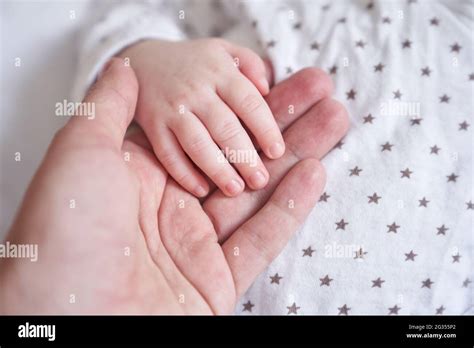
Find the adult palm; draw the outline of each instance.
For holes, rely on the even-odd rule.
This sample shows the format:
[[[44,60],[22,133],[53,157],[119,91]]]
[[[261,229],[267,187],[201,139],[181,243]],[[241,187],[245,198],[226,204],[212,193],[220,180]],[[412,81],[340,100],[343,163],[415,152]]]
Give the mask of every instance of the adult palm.
[[[96,117],[93,121],[75,116],[57,135],[29,188],[8,238],[13,244],[38,244],[40,257],[36,263],[25,259],[4,259],[0,265],[0,310],[6,313],[230,313],[234,308],[236,301],[281,250],[315,204],[324,185],[324,171],[317,160],[333,147],[347,130],[347,117],[343,108],[328,97],[331,92],[331,85],[326,75],[316,69],[306,69],[273,88],[267,100],[284,133],[287,151],[281,159],[274,161],[264,160],[272,179],[264,191],[247,191],[235,198],[228,198],[217,191],[201,202],[176,184],[157,161],[143,133],[139,130],[122,140],[134,113],[138,89],[133,71],[114,59],[84,101],[96,105]],[[293,112],[288,114],[289,104],[294,105]]]

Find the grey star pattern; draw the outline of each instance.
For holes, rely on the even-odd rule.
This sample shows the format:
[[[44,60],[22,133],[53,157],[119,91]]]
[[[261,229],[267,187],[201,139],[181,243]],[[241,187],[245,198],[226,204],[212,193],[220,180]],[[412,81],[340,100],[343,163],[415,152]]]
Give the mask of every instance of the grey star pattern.
[[[400,100],[402,96],[402,92],[401,94],[400,90],[395,91],[393,92],[394,98],[394,99],[398,99]]]
[[[382,19],[382,23],[386,24],[390,24],[391,22],[391,18],[389,17],[383,17]]]
[[[350,176],[359,176],[359,175],[362,170],[363,169],[358,168],[358,166],[357,166],[352,169],[350,169]]]
[[[474,203],[471,201],[467,202],[466,201],[467,208],[465,209],[470,210],[474,210]]]
[[[314,41],[311,45],[311,50],[318,50],[320,49],[320,45],[319,43],[315,41],[315,43]]]
[[[287,306],[288,312],[287,314],[298,314],[297,312],[300,308],[298,305],[297,307],[295,302],[292,302],[294,303],[290,306]]]
[[[374,66],[374,72],[382,72],[385,66],[386,65],[381,64],[383,63],[378,63],[378,64]]]
[[[436,314],[438,315],[442,315],[445,309],[445,308],[442,304],[440,307],[436,309]]]
[[[420,125],[422,120],[424,119],[421,118],[415,118],[410,120],[411,124],[411,126],[418,125]]]
[[[449,103],[450,97],[447,95],[445,94],[439,97],[440,103]]]
[[[346,305],[345,303],[342,307],[338,307],[339,313],[339,315],[348,315],[348,311],[352,309]]]
[[[355,100],[355,99],[357,92],[354,90],[352,89],[347,92],[346,93],[347,99],[350,100]]]
[[[424,196],[420,201],[419,199],[419,207],[427,207],[429,202],[431,201],[427,200],[426,199]]]
[[[440,22],[440,20],[438,18],[434,17],[430,19],[430,25],[433,26],[438,26]]]
[[[337,72],[338,67],[335,65],[333,65],[333,66],[329,68],[329,73],[332,75],[336,74]]]
[[[392,315],[390,314],[398,315],[398,313],[401,308],[402,307],[398,307],[397,305],[394,306],[387,309],[389,309],[389,313],[387,314]]]
[[[267,48],[271,48],[275,47],[276,43],[276,41],[274,40],[269,40],[271,41],[267,42]]]
[[[446,232],[450,229],[448,228],[443,224],[442,226],[438,227],[437,228],[437,235],[446,235]]]
[[[387,225],[388,229],[387,233],[394,232],[392,233],[396,233],[398,232],[398,228],[400,228],[399,224],[398,226],[394,221],[391,225]]]
[[[355,259],[364,259],[364,256],[369,253],[365,251],[361,248],[359,248],[359,250],[355,252],[354,260]]]
[[[427,65],[426,67],[421,69],[421,76],[430,76],[431,72],[430,68]]]
[[[421,286],[422,288],[427,287],[425,288],[431,289],[431,285],[435,283],[429,279],[431,278],[427,278],[426,280],[422,281],[422,286]]]
[[[250,299],[248,302],[243,304],[243,310],[241,311],[245,311],[252,312],[252,307],[256,306],[255,305],[251,303]]]
[[[367,196],[369,200],[368,202],[369,204],[372,203],[378,204],[378,202],[381,198],[381,196],[378,196],[376,192],[375,192],[371,195],[373,196]]]
[[[278,284],[278,285],[280,284],[280,280],[284,278],[281,275],[280,277],[278,273],[277,272],[274,276],[270,276],[271,281],[270,284]]]
[[[435,145],[431,147],[430,148],[430,154],[434,154],[438,155],[438,152],[442,149],[440,148],[436,145]]]
[[[407,177],[405,178],[411,178],[411,174],[413,174],[413,172],[408,168],[404,169],[406,170],[400,171],[402,175],[401,174],[401,178]]]
[[[349,223],[344,221],[344,219],[339,220],[341,221],[335,223],[337,227],[336,226],[336,230],[343,229],[341,230],[345,230],[346,225],[350,224]]]
[[[467,288],[472,281],[468,278],[466,278],[463,282],[462,287]]]
[[[293,29],[297,30],[301,29],[302,25],[302,24],[301,22],[297,22],[299,23],[295,23],[293,26]]]
[[[303,255],[302,255],[303,257],[306,256],[312,257],[312,254],[316,251],[310,247],[312,246],[309,246],[308,248],[301,250],[303,251]]]
[[[368,114],[367,116],[363,117],[364,123],[364,124],[367,123],[371,123],[372,125],[372,121],[376,118],[371,115],[373,114]]]
[[[415,257],[418,256],[418,255],[413,252],[413,251],[412,249],[409,253],[405,253],[406,259],[405,257],[405,261],[415,261]]]
[[[412,42],[410,40],[406,39],[406,40],[402,42],[402,49],[408,48],[412,48],[411,47]]]
[[[382,280],[381,277],[376,278],[378,279],[372,280],[373,285],[372,283],[372,288],[376,287],[381,288],[383,283],[386,281],[384,280]]]
[[[369,2],[366,7],[367,10],[369,10],[373,9],[374,5],[374,3],[373,2]]]
[[[360,47],[360,48],[364,49],[364,48],[366,44],[363,40],[358,40],[360,41],[356,41],[356,47]]]
[[[470,125],[465,121],[463,121],[463,122],[459,124],[459,130],[467,130]]]
[[[461,46],[456,42],[454,43],[450,46],[451,50],[451,52],[459,53],[462,48],[462,46]]]
[[[320,278],[320,286],[330,286],[330,282],[334,280],[327,275],[323,278]]]
[[[391,153],[391,150],[394,145],[392,144],[391,144],[387,141],[386,143],[381,145],[382,149],[381,148],[382,153],[384,151],[390,151]]]
[[[329,195],[325,192],[320,196],[319,201],[322,202],[327,202],[328,198],[330,198],[330,195]]]
[[[340,23],[346,23],[346,17],[343,17],[339,18],[337,22]]]
[[[453,173],[447,176],[447,182],[456,182],[458,177],[460,177],[454,173]]]
[[[458,263],[460,262],[460,258],[463,256],[459,254],[459,251],[456,255],[452,255],[453,260],[452,263]]]

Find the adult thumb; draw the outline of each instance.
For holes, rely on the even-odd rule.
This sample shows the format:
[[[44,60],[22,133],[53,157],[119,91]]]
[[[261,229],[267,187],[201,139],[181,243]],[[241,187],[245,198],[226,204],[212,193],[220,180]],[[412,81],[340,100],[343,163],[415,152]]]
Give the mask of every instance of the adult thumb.
[[[126,131],[133,118],[136,106],[138,94],[138,81],[132,68],[124,63],[122,59],[116,58],[112,58],[104,67],[98,79],[95,83],[89,90],[81,105],[81,110],[87,110],[86,115],[78,114],[77,108],[75,117],[72,117],[66,126],[73,133],[78,133],[84,142],[97,142],[120,149],[122,145]]]

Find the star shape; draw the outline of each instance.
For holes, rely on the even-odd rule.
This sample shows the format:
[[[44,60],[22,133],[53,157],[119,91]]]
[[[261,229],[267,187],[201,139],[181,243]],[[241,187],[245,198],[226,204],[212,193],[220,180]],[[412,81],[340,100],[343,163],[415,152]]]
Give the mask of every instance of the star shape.
[[[391,151],[391,149],[394,145],[389,143],[388,140],[386,143],[381,145],[382,149],[381,151],[383,152],[384,151]]]
[[[363,117],[364,123],[364,124],[367,123],[371,123],[372,125],[372,121],[376,118],[374,117],[370,114],[366,115],[368,116]]]
[[[351,100],[355,100],[355,99],[357,92],[354,90],[353,89],[349,90],[347,93],[346,91],[347,98],[348,100],[353,99]]]
[[[254,28],[256,28],[258,24],[258,21],[257,20],[253,20],[251,23],[251,26]]]
[[[460,258],[463,256],[459,254],[459,251],[456,255],[452,255],[453,260],[452,263],[458,263],[460,262]]]
[[[419,207],[427,207],[427,206],[430,201],[428,199],[427,201],[425,197],[424,197],[420,200],[419,201]]]
[[[267,42],[267,47],[270,48],[274,47],[276,45],[276,41],[274,40],[270,40],[272,41]]]
[[[367,10],[371,10],[374,6],[374,3],[373,2],[369,2],[366,7]]]
[[[356,167],[355,167],[352,169],[350,169],[350,176],[359,176],[359,175],[362,170],[363,169],[359,169],[357,165]]]
[[[427,280],[422,281],[422,285],[421,288],[427,287],[425,288],[431,289],[431,285],[435,283],[431,281],[430,278],[425,279]]]
[[[297,312],[300,307],[295,305],[297,304],[294,301],[293,304],[291,306],[287,306],[288,312],[287,314],[298,314]]]
[[[470,125],[465,121],[463,121],[463,122],[459,124],[459,130],[467,130],[467,129]]]
[[[467,288],[472,281],[468,278],[466,278],[463,282],[463,287]]]
[[[321,8],[323,11],[326,11],[330,9],[330,5],[328,4],[323,5]]]
[[[405,253],[406,258],[405,261],[412,260],[410,261],[415,261],[415,257],[418,255],[414,253],[412,249],[410,252],[411,253]]]
[[[421,69],[421,76],[430,76],[431,71],[429,67],[427,65],[426,67]]]
[[[465,209],[470,210],[474,210],[474,203],[471,201],[467,202],[466,201],[467,208]]]
[[[374,65],[374,72],[382,72],[385,66],[385,64],[384,66],[381,62],[376,65]]]
[[[451,48],[451,52],[459,53],[462,48],[462,46],[461,46],[456,42],[450,46]]]
[[[468,79],[471,81],[474,81],[474,73],[472,73],[468,75]]]
[[[293,71],[291,67],[287,67],[286,69],[286,73],[289,74],[291,74]]]
[[[320,282],[320,286],[327,285],[325,286],[330,286],[330,282],[334,279],[329,278],[329,277],[327,274],[324,278],[320,278],[321,284]]]
[[[329,195],[325,192],[320,196],[319,201],[322,202],[320,201],[327,202],[327,199],[331,196]]]
[[[430,147],[430,154],[435,154],[437,155],[439,151],[440,150],[442,149],[436,146],[438,145],[433,145],[435,146]]]
[[[329,73],[332,74],[336,74],[337,72],[338,67],[335,65],[333,65],[333,66],[329,68]]]
[[[280,284],[280,280],[284,277],[280,276],[277,272],[274,276],[270,276],[271,282],[269,283],[274,284],[274,283],[276,284]]]
[[[378,204],[378,200],[382,198],[381,197],[380,195],[379,197],[375,191],[372,196],[367,196],[369,199],[368,204],[373,203]]]
[[[299,23],[295,23],[293,26],[293,29],[297,30],[301,29],[302,24],[301,22],[297,22]]]
[[[398,90],[393,92],[394,98],[395,99],[399,99],[400,101],[402,94],[400,91],[401,90]]]
[[[366,44],[363,40],[358,40],[360,41],[356,41],[356,47],[360,47],[360,48],[364,49],[364,48]]]
[[[389,315],[392,314],[398,315],[398,311],[402,308],[400,306],[399,308],[396,304],[394,307],[388,308],[389,309],[389,313],[388,313]]]
[[[349,224],[349,223],[344,221],[344,219],[341,219],[341,221],[334,223],[337,225],[336,230],[340,230],[339,229],[345,230],[345,226]]]
[[[319,43],[315,41],[315,42],[312,43],[310,47],[311,47],[311,50],[318,50],[320,49],[320,45]]]
[[[424,119],[421,118],[414,118],[410,120],[411,124],[411,126],[418,125],[420,125],[422,120]]]
[[[438,18],[434,17],[431,19],[430,20],[430,25],[434,26],[438,26],[440,21],[439,20]]]
[[[450,229],[446,227],[445,227],[444,223],[442,226],[438,227],[437,228],[437,235],[446,235],[446,232]]]
[[[338,23],[346,23],[346,17],[342,17],[338,19]]]
[[[402,174],[401,178],[407,177],[405,178],[410,178],[410,176],[413,172],[409,170],[409,168],[404,169],[406,170],[400,171]]]
[[[376,287],[380,288],[382,287],[382,283],[386,282],[384,281],[386,280],[382,280],[379,276],[377,279],[373,280],[372,279],[373,286],[372,284],[372,288]]]
[[[402,42],[402,49],[408,48],[412,48],[411,47],[412,42],[410,40],[406,39],[406,40]]]
[[[445,308],[442,304],[440,307],[436,309],[436,314],[438,315],[442,315],[445,309]]]
[[[344,306],[338,308],[339,312],[339,315],[348,315],[348,311],[352,308],[349,307],[348,308],[346,304],[342,305]]]
[[[447,182],[456,182],[456,181],[459,176],[453,173],[448,176],[446,177],[448,178]]]
[[[382,23],[386,24],[390,24],[391,22],[391,18],[386,16],[387,17],[383,17],[382,19]]]
[[[439,97],[440,103],[449,103],[450,97],[447,95],[445,94]]]
[[[308,248],[301,250],[303,251],[303,255],[302,255],[303,257],[306,256],[312,257],[312,254],[316,251],[310,247],[312,246],[309,246]]]
[[[341,149],[342,149],[342,147],[344,143],[341,139],[335,146],[336,148]]]
[[[368,252],[362,250],[364,249],[360,248],[358,249],[360,250],[356,251],[354,259],[364,259],[364,255],[368,254]]]
[[[252,307],[256,306],[255,305],[251,303],[250,299],[248,302],[243,304],[243,310],[241,311],[245,311],[252,312]]]
[[[391,225],[387,225],[388,229],[387,233],[394,232],[392,233],[397,233],[398,228],[400,228],[399,224],[398,226],[394,221]]]

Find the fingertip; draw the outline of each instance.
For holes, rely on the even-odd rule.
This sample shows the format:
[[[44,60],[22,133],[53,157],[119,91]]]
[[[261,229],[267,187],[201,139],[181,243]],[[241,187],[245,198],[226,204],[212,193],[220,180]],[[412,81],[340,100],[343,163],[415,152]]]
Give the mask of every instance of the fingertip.
[[[282,142],[278,141],[278,142],[273,143],[268,149],[266,152],[267,156],[271,159],[276,159],[282,157],[285,152],[285,146],[284,142]]]
[[[225,195],[230,197],[234,197],[238,195],[244,191],[245,185],[242,180],[236,179],[231,179],[225,186],[223,192]]]

